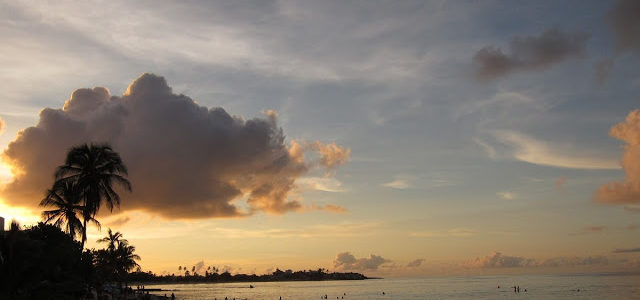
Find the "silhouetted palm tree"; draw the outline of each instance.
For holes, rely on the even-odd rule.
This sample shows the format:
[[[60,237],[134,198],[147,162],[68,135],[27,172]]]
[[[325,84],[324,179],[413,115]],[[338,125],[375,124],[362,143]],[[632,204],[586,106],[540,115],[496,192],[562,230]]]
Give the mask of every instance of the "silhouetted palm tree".
[[[139,266],[136,261],[141,259],[135,252],[135,246],[129,245],[127,240],[121,239],[118,244],[117,248],[115,249],[116,257],[116,263],[118,272],[123,276],[133,269]]]
[[[120,204],[120,196],[114,191],[113,187],[114,183],[124,187],[126,190],[131,191],[131,183],[124,177],[128,174],[127,169],[120,157],[110,146],[106,145],[84,144],[84,145],[73,147],[68,153],[66,159],[65,164],[59,167],[55,174],[57,184],[70,181],[76,184],[82,199],[84,209],[83,213],[82,242],[83,247],[86,240],[86,226],[88,221],[95,217],[101,207],[103,200],[111,211]]]
[[[127,243],[129,242],[125,239],[121,239],[123,235],[119,232],[116,231],[114,234],[110,228],[109,227],[107,236],[96,241],[100,243],[105,242],[109,243],[108,244],[107,248],[111,251],[115,251],[115,249],[119,247],[121,243]]]
[[[65,232],[75,239],[76,236],[83,238],[83,224],[78,216],[83,214],[84,208],[81,204],[81,196],[77,187],[74,182],[70,181],[55,183],[53,188],[47,191],[45,198],[41,201],[40,206],[52,206],[57,209],[43,211],[42,215],[46,223],[51,223],[59,227],[66,223]],[[92,217],[88,219],[99,227],[100,225],[98,221]]]

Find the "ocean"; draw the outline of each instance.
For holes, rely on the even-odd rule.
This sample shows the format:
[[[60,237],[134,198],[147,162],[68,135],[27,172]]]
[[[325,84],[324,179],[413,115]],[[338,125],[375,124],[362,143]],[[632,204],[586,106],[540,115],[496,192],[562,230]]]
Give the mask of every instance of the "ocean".
[[[145,285],[148,288],[160,288],[173,291],[178,300],[214,299],[247,299],[252,300],[303,299],[323,299],[326,294],[328,299],[349,299],[353,300],[376,299],[384,300],[389,299],[640,299],[640,275],[612,274],[574,274],[570,275],[521,275],[475,276],[377,279],[358,281],[320,281],[233,283],[175,284]],[[520,286],[520,293],[514,292],[513,286]],[[154,293],[158,295],[164,295],[165,291]],[[251,283],[256,288],[248,288]]]

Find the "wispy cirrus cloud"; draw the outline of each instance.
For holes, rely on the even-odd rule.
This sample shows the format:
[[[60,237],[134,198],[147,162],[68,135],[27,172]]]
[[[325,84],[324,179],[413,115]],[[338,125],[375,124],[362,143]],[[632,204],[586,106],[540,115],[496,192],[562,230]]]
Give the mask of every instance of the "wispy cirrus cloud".
[[[619,169],[620,167],[617,161],[608,158],[603,154],[582,149],[579,151],[569,144],[553,144],[543,141],[537,139],[520,132],[511,130],[496,130],[491,133],[499,142],[511,148],[511,156],[517,160],[534,164],[563,168],[578,169]]]
[[[397,189],[406,189],[411,187],[407,179],[401,179],[397,178],[399,179],[395,179],[392,181],[382,184],[382,186]]]

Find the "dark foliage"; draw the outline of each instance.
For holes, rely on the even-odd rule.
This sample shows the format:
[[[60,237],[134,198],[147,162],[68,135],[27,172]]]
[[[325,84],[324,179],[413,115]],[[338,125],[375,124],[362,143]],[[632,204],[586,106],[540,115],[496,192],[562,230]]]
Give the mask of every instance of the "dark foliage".
[[[282,271],[278,269],[271,274],[257,275],[239,274],[233,275],[228,272],[218,273],[216,272],[210,273],[206,270],[204,275],[196,274],[192,275],[187,271],[182,275],[156,275],[150,272],[136,272],[129,274],[128,281],[132,282],[147,283],[187,283],[200,282],[204,283],[233,282],[261,282],[284,281],[312,281],[335,280],[363,280],[369,278],[359,273],[341,273],[337,272],[329,273],[324,269],[295,271],[290,270]]]
[[[74,240],[57,227],[49,224],[39,223],[38,225],[22,230],[18,228],[13,228],[0,236],[0,299],[78,299],[85,294],[91,284],[92,257],[83,254],[79,243]]]

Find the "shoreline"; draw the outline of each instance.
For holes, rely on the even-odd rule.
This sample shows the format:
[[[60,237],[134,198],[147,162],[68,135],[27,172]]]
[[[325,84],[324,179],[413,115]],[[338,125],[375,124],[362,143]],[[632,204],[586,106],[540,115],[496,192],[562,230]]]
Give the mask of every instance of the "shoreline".
[[[250,281],[246,280],[234,281],[174,281],[164,281],[132,282],[129,286],[142,285],[155,285],[178,284],[200,284],[235,283],[243,283],[276,282],[309,282],[332,281],[353,281],[376,280],[385,279],[381,277],[365,277],[367,278],[353,279],[301,279],[279,280],[258,280]]]

